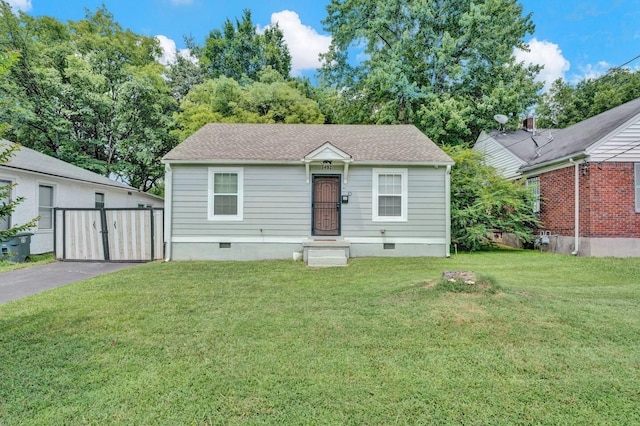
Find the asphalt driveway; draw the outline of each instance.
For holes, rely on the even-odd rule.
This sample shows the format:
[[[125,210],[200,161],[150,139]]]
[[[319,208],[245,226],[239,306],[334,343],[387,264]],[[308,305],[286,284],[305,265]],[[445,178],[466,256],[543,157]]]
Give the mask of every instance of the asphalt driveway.
[[[117,263],[95,262],[54,262],[48,264],[30,267],[13,271],[0,273],[0,304],[19,299],[26,296],[103,274],[139,265],[141,263]]]

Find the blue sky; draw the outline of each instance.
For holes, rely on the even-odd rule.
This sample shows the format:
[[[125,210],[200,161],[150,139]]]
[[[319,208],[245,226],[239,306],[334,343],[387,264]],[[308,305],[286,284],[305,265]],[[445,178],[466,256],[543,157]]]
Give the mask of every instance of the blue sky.
[[[13,6],[35,16],[50,15],[62,21],[82,19],[86,8],[93,11],[103,3],[122,26],[142,34],[159,37],[169,56],[176,50],[184,48],[183,36],[191,35],[201,44],[209,31],[220,26],[225,19],[241,17],[243,8],[252,10],[253,21],[261,28],[277,21],[285,34],[293,59],[293,74],[311,76],[318,65],[317,54],[326,50],[331,36],[323,31],[321,22],[326,15],[327,0],[66,0],[8,0]],[[526,14],[531,12],[536,26],[535,35],[526,37],[532,49],[529,53],[518,52],[518,59],[546,65],[540,77],[549,84],[559,77],[574,84],[584,78],[596,77],[612,67],[621,65],[640,55],[640,0],[520,0]],[[626,65],[634,69],[640,69],[640,57]]]

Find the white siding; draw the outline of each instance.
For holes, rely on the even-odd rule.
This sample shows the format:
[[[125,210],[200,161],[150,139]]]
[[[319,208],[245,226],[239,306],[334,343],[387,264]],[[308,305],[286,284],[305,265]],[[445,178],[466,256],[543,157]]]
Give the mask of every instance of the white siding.
[[[522,177],[519,168],[525,163],[514,155],[501,144],[487,134],[482,132],[472,150],[480,152],[484,155],[485,164],[494,168],[503,176],[508,179],[516,179]]]
[[[588,151],[590,154],[590,161],[597,162],[640,162],[640,116],[635,121],[631,123],[626,127],[614,133],[600,143],[596,144],[593,148]]]
[[[24,201],[18,205],[12,217],[12,225],[17,225],[25,223],[38,216],[38,188],[40,184],[54,186],[54,207],[81,208],[95,208],[95,192],[105,193],[105,208],[127,208],[136,207],[140,204],[150,204],[155,207],[163,207],[164,202],[160,199],[143,193],[77,181],[56,177],[21,171],[0,166],[0,180],[8,180],[18,184],[13,188],[12,195],[14,199],[20,196],[24,197]],[[53,230],[42,230],[34,229],[30,249],[32,254],[44,253],[53,251]]]

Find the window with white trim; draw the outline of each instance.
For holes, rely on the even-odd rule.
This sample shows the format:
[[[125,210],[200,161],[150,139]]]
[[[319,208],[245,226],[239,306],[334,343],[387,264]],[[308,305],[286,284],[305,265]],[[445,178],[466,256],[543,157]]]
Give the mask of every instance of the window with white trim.
[[[0,198],[0,205],[8,205],[12,202],[11,195],[11,188],[12,182],[5,180],[0,180],[0,194],[3,198]],[[0,230],[8,230],[11,226],[11,215],[0,217]]]
[[[208,207],[208,219],[218,221],[239,221],[243,220],[243,168],[209,168],[209,184]]]
[[[534,196],[534,202],[532,208],[534,213],[540,213],[540,189],[539,176],[534,176],[536,177],[531,177],[526,179],[526,185],[530,190]]]
[[[38,213],[39,217],[38,224],[38,229],[48,230],[53,229],[53,215],[54,193],[54,187],[50,185],[43,185],[39,185],[38,206]]]
[[[408,173],[407,169],[373,169],[372,220],[380,222],[401,222],[409,220],[407,212],[408,206]]]
[[[640,163],[634,163],[634,176],[635,198],[635,212],[640,212]]]

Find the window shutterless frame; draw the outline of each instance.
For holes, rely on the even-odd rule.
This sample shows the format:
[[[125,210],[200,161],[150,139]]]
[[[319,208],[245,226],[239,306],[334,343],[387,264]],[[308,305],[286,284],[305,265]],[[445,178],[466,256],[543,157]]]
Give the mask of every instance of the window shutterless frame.
[[[221,168],[208,168],[208,220],[215,221],[243,221],[243,189],[244,183],[243,172],[243,168],[231,168],[221,167]]]

